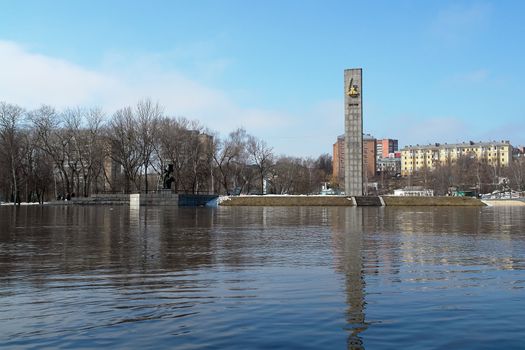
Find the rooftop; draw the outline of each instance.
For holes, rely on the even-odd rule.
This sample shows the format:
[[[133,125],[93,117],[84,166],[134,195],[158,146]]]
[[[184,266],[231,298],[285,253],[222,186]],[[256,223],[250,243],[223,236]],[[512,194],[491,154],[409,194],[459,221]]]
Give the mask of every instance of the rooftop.
[[[428,149],[451,148],[461,148],[474,147],[495,146],[499,146],[510,145],[510,141],[506,140],[500,141],[493,141],[481,142],[483,141],[476,142],[472,141],[460,143],[450,144],[445,143],[443,144],[438,143],[425,145],[409,145],[404,147],[403,149]]]

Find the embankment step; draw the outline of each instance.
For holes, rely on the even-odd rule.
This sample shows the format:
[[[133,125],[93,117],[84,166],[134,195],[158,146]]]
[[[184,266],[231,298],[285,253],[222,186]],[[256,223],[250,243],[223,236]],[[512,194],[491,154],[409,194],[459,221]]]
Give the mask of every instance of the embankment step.
[[[357,196],[355,197],[356,205],[359,206],[382,206],[382,204],[381,200],[379,196]]]

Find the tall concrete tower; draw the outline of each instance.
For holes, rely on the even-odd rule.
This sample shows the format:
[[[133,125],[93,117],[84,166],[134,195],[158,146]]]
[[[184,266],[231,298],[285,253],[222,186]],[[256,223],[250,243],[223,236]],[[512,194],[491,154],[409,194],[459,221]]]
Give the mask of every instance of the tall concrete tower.
[[[362,68],[356,68],[354,69],[348,69],[344,71],[344,87],[345,119],[345,192],[347,196],[363,196],[363,130],[362,107]]]

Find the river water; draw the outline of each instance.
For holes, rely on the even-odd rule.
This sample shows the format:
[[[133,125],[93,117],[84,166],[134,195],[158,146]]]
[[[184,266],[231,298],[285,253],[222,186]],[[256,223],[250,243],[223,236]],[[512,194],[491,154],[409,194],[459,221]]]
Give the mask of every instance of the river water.
[[[247,349],[525,349],[525,210],[521,207],[447,208],[431,207],[348,208],[338,207],[254,207],[182,208],[153,207],[131,210],[127,207],[36,206],[32,207],[0,207],[0,348],[130,348],[151,349],[166,348],[189,349],[206,348]]]

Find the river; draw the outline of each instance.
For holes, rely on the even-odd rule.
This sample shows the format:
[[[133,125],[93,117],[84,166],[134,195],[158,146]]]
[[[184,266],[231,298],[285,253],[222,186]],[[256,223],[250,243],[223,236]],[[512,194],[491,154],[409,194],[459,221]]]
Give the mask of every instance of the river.
[[[524,349],[525,327],[525,209],[521,207],[369,207],[234,207],[200,208],[146,207],[68,206],[0,207],[0,348],[71,348],[284,349]]]

